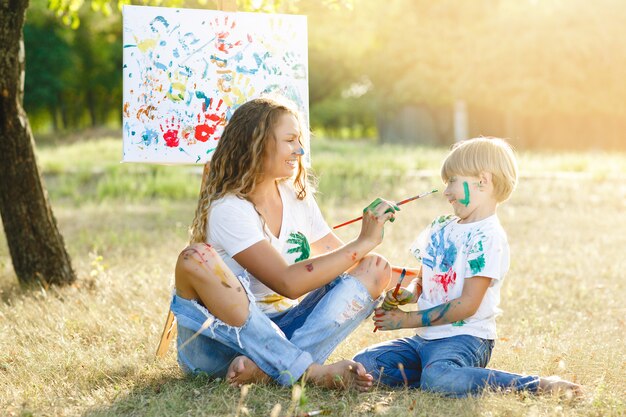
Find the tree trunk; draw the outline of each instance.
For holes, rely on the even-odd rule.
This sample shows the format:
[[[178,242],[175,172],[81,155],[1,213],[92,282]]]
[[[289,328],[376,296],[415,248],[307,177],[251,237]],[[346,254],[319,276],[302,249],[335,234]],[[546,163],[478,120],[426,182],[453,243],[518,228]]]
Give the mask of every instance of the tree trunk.
[[[68,114],[66,105],[65,100],[63,95],[60,91],[58,94],[58,104],[60,115],[60,122],[61,129],[65,130],[68,129]]]
[[[86,97],[88,112],[90,120],[91,127],[96,128],[98,125],[98,120],[96,108],[96,101],[94,92],[92,87],[88,87],[88,89],[86,93]]]
[[[58,230],[36,162],[34,150],[34,142],[28,119],[23,107],[24,64],[23,25],[29,0],[0,0],[0,203],[0,212],[15,272],[21,284],[30,285],[39,282],[45,284],[67,284],[73,282],[76,278],[61,235]]]
[[[57,133],[60,130],[59,125],[57,107],[57,105],[50,105],[48,106],[48,110],[53,126],[53,132]]]

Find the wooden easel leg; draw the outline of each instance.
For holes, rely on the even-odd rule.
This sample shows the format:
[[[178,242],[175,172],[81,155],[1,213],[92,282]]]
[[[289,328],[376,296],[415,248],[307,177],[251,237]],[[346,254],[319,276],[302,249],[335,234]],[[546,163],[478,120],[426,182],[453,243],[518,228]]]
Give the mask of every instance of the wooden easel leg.
[[[174,315],[171,310],[168,310],[168,313],[163,332],[161,336],[160,341],[157,348],[156,354],[157,358],[161,358],[165,356],[169,348],[170,342],[176,335],[176,319]]]

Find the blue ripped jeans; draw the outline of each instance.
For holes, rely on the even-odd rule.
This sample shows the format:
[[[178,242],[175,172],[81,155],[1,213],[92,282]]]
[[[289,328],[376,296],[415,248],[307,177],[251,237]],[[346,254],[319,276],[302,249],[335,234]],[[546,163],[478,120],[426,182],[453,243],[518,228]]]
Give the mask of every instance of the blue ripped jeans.
[[[373,311],[379,300],[374,300],[361,282],[353,276],[344,273],[328,284],[310,293],[295,307],[271,318],[260,311],[248,289],[247,277],[238,277],[246,290],[250,302],[248,318],[241,327],[230,326],[214,316],[204,307],[194,300],[190,300],[174,295],[170,306],[177,319],[178,362],[183,370],[190,373],[205,373],[214,378],[225,377],[230,362],[238,355],[244,355],[254,361],[261,370],[282,385],[290,385],[297,381],[312,363],[323,364],[335,348]]]
[[[485,368],[490,358],[494,342],[469,335],[460,335],[447,338],[427,340],[417,336],[393,340],[374,345],[360,352],[354,357],[355,361],[362,363],[375,380],[391,387],[406,386],[458,398],[480,393],[484,388],[511,390],[516,391],[520,390],[537,391],[539,383],[539,376],[526,376]]]

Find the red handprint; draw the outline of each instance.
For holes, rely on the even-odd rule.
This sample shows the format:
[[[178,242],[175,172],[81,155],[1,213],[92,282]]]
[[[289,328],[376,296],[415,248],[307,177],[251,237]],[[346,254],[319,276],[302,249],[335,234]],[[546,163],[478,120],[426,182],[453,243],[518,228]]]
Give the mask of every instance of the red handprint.
[[[215,47],[220,51],[225,53],[229,53],[229,49],[242,44],[241,40],[237,40],[236,42],[229,42],[228,39],[232,31],[236,25],[236,21],[232,19],[232,24],[228,24],[229,17],[227,15],[224,19],[223,23],[220,22],[218,18],[215,18],[214,22],[210,22],[210,26],[215,32],[216,37],[215,40]]]
[[[220,113],[220,108],[224,101],[220,99],[215,109],[212,109],[214,101],[212,98],[208,108],[204,108],[206,104],[203,104],[204,115],[198,114],[198,124],[195,128],[195,137],[198,141],[205,142],[214,135],[218,126],[225,123],[225,110]],[[202,117],[204,117],[204,123],[202,123]]]
[[[178,134],[180,127],[180,122],[176,121],[173,115],[170,122],[166,118],[165,129],[162,124],[160,127],[161,131],[164,132],[163,136],[166,146],[171,147],[177,147],[179,144],[179,138]]]

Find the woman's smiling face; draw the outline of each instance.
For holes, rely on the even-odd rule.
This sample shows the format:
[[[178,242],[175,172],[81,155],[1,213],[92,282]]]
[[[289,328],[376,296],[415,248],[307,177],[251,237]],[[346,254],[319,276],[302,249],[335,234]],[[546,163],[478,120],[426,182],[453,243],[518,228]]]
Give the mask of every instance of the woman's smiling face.
[[[285,112],[278,120],[274,129],[274,137],[275,141],[274,145],[267,148],[268,152],[265,158],[265,176],[269,179],[276,179],[290,177],[294,175],[301,163],[300,159],[304,152],[303,148],[300,141],[301,134],[300,125],[297,118],[292,114]]]

